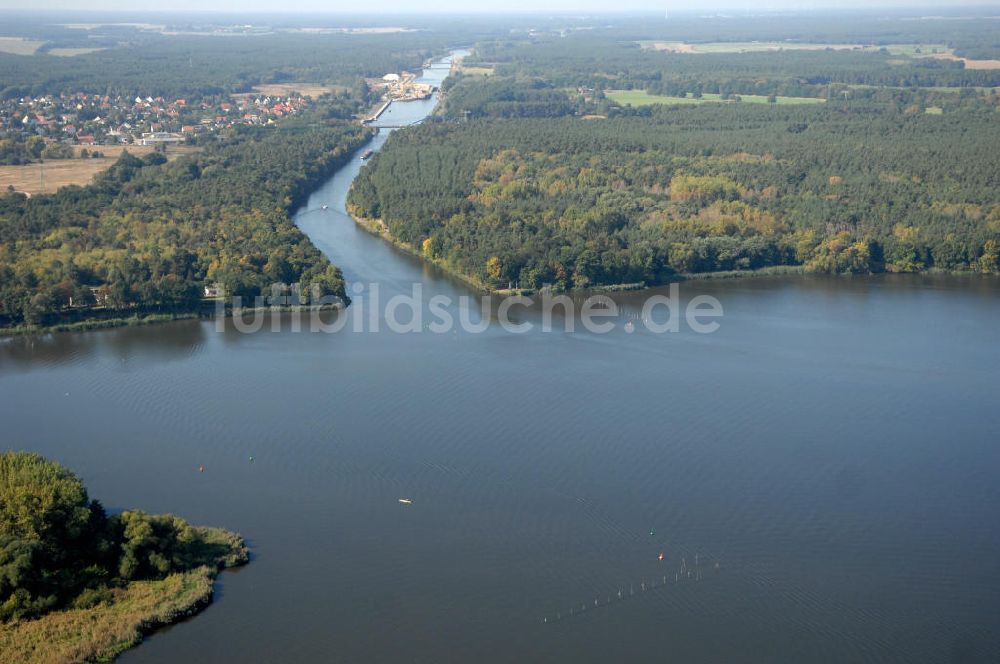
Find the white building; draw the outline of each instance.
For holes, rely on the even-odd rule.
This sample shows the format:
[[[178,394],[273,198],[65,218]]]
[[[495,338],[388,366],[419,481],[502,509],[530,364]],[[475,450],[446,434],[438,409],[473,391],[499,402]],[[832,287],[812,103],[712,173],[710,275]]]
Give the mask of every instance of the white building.
[[[180,134],[168,132],[151,132],[149,133],[143,133],[138,142],[139,145],[153,145],[175,143],[180,143],[184,141],[184,137]]]

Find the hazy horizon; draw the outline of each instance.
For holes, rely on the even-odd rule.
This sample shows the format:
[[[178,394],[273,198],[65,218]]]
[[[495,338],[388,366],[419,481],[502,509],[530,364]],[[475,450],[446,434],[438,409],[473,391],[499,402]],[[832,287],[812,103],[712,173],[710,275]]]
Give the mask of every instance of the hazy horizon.
[[[0,0],[0,10],[89,12],[94,11],[115,11],[138,14],[205,13],[260,13],[273,14],[308,13],[372,15],[447,13],[499,13],[582,12],[593,13],[652,12],[669,11],[681,13],[700,13],[716,11],[759,12],[773,11],[888,10],[933,10],[952,11],[962,8],[1000,7],[996,0],[965,0],[946,4],[939,0],[780,0],[751,1],[745,0],[710,0],[694,8],[688,2],[645,0],[624,0],[611,7],[603,0],[488,0],[473,5],[455,0],[427,0],[415,9],[412,3],[401,0],[384,0],[376,6],[360,6],[349,3],[333,3],[320,0],[293,0],[282,5],[278,12],[274,4],[265,0],[178,0],[169,8],[138,8],[127,0],[95,0],[83,6],[63,0],[36,0],[32,7],[26,9],[23,2]]]

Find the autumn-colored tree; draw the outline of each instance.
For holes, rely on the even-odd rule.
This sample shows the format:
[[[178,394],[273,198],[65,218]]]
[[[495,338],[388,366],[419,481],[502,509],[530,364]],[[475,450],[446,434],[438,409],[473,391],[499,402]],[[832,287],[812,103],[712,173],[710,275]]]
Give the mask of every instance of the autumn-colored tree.
[[[497,285],[502,277],[503,269],[501,261],[498,256],[491,256],[486,263],[486,274],[488,279],[493,285]]]
[[[421,252],[424,257],[429,259],[434,257],[434,242],[432,237],[428,237],[423,240],[421,247]]]
[[[983,252],[979,260],[979,268],[981,272],[992,274],[1000,273],[1000,243],[993,239],[985,241]]]

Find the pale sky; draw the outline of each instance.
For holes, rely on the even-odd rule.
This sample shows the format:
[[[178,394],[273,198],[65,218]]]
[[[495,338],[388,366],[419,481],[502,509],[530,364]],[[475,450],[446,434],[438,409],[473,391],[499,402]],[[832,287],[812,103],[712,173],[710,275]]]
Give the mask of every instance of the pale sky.
[[[516,11],[588,12],[645,10],[654,11],[687,11],[740,10],[744,11],[873,8],[957,8],[963,6],[997,6],[1000,12],[1000,0],[701,0],[696,2],[677,0],[498,0],[381,0],[369,3],[339,0],[283,0],[277,4],[272,0],[175,0],[147,5],[130,0],[33,0],[27,3],[22,0],[0,0],[0,9],[60,9],[81,12],[96,10],[119,10],[133,13],[142,9],[159,12],[200,11],[285,13],[290,12],[383,14],[400,13],[449,12],[453,13]]]

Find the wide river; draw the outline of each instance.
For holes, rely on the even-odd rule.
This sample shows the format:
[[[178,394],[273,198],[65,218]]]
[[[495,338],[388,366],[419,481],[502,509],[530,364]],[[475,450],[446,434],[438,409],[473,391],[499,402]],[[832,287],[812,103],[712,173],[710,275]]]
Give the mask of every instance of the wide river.
[[[109,509],[140,508],[241,531],[253,546],[251,565],[219,576],[215,603],[201,615],[152,635],[122,662],[612,661],[741,662],[998,662],[1000,653],[1000,285],[995,278],[885,277],[868,278],[794,277],[684,283],[681,295],[712,294],[725,308],[716,333],[651,333],[634,316],[647,292],[620,298],[624,311],[613,332],[507,332],[494,322],[483,332],[292,332],[289,325],[247,334],[206,321],[0,341],[3,447],[35,450],[75,469]],[[343,210],[347,189],[363,162],[355,159],[315,192],[296,216],[297,223],[355,284],[378,285],[383,300],[419,284],[424,295],[469,296],[469,290],[357,228]],[[405,124],[429,113],[436,100],[393,105],[381,124]],[[448,69],[425,70],[425,80],[439,83]],[[368,147],[378,150],[389,132],[382,131]]]

